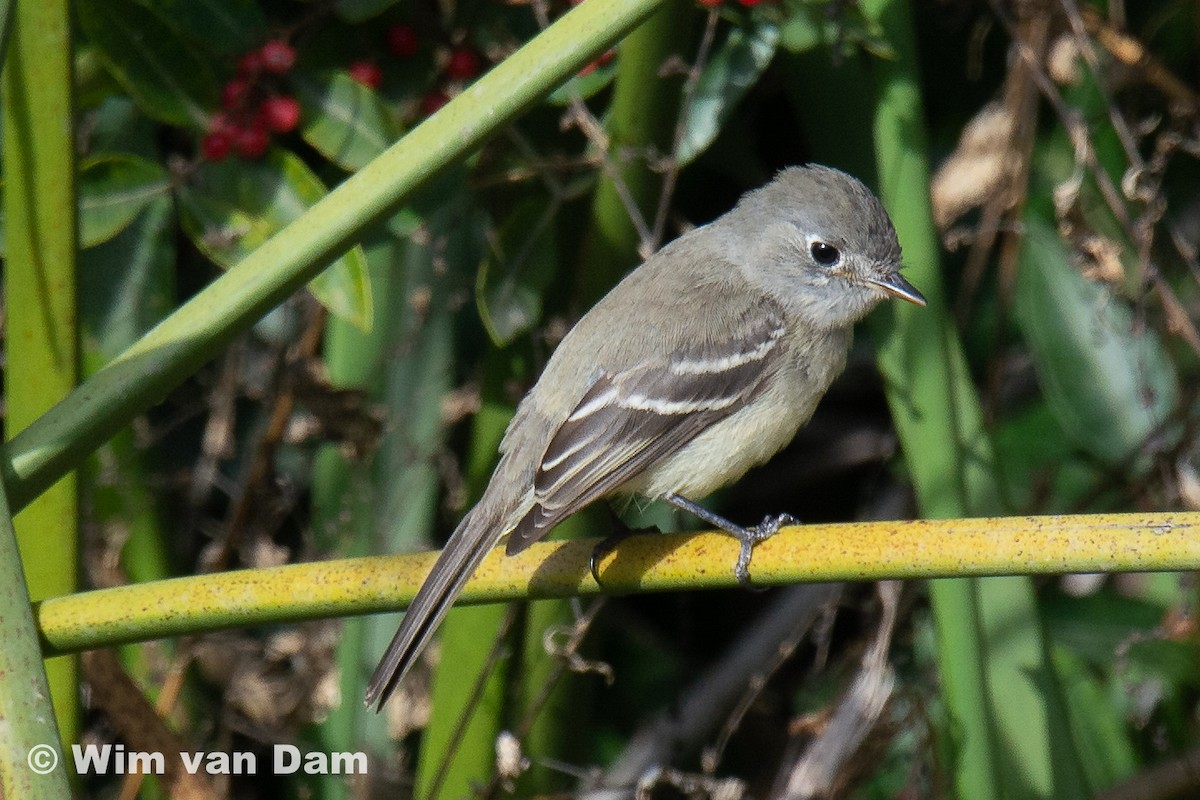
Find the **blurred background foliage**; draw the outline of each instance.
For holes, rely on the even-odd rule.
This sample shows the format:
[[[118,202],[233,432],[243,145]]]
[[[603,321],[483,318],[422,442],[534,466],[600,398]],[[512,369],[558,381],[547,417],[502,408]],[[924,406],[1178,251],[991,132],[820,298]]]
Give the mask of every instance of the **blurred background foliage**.
[[[713,501],[734,520],[785,509],[806,521],[1200,508],[1196,426],[1200,117],[1200,11],[1190,2],[738,0],[668,0],[648,21],[461,164],[441,174],[314,281],[98,453],[83,474],[81,557],[89,586],[108,586],[205,571],[436,547],[487,481],[507,418],[570,323],[637,261],[685,229],[709,221],[785,165],[817,161],[848,169],[878,187],[897,220],[909,263],[949,344],[936,373],[894,343],[908,329],[882,311],[814,419],[788,450]],[[134,646],[84,660],[83,740],[154,750],[256,751],[267,764],[272,743],[370,754],[369,776],[224,776],[83,780],[80,794],[102,797],[454,797],[547,796],[642,797],[1159,798],[1198,796],[1200,663],[1191,575],[1157,574],[912,585],[613,598],[586,608],[565,600],[456,610],[431,656],[382,716],[362,709],[363,683],[396,624],[392,616],[233,632]],[[546,0],[76,0],[74,59],[83,370],[94,371],[176,307],[570,7]],[[904,410],[906,384],[943,396],[964,430],[979,422],[985,444],[954,463],[960,487],[931,485],[927,466],[949,456]],[[632,508],[631,522],[669,528],[693,524],[654,506]],[[561,527],[565,534],[605,531],[604,514],[584,514]]]

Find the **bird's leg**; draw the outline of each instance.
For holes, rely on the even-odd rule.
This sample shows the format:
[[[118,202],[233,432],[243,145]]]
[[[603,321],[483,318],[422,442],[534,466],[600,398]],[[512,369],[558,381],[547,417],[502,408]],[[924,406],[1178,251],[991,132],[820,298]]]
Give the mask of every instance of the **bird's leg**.
[[[589,561],[589,569],[594,579],[598,585],[603,585],[599,573],[599,565],[602,560],[615,549],[619,543],[632,536],[653,533],[662,533],[656,528],[631,528],[606,502],[604,505],[609,515],[611,526],[611,532],[593,548]]]
[[[771,537],[783,526],[797,524],[798,520],[789,514],[767,515],[759,525],[747,528],[738,525],[677,494],[672,494],[665,497],[668,502],[729,534],[738,540],[741,546],[734,571],[735,576],[741,585],[748,588],[752,587],[749,568],[754,546]]]

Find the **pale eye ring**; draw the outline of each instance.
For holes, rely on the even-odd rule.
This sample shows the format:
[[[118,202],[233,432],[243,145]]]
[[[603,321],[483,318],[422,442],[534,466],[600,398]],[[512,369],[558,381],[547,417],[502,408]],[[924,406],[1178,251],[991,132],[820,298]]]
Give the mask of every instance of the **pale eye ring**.
[[[841,259],[841,254],[838,248],[826,242],[818,240],[811,241],[809,249],[811,256],[818,265],[825,267],[832,267],[838,264]]]

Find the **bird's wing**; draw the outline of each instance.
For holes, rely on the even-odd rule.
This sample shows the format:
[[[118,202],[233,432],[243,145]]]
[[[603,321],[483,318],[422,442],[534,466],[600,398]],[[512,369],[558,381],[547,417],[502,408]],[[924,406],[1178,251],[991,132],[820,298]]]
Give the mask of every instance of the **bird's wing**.
[[[549,439],[533,473],[533,504],[510,533],[507,549],[512,555],[543,536],[563,518],[615,489],[679,449],[705,429],[741,409],[755,397],[777,365],[785,330],[781,315],[759,306],[749,309],[732,332],[681,348],[657,363],[644,363],[626,370],[600,372]],[[503,530],[507,507],[489,505],[485,499],[463,518],[413,600],[368,686],[367,704],[381,707],[426,645],[453,602]],[[509,434],[529,422],[527,418],[515,420]],[[520,448],[505,452],[504,460],[521,456]]]
[[[601,372],[550,439],[534,476],[534,503],[510,534],[506,551],[513,555],[544,536],[558,522],[593,501],[609,493],[684,446],[702,431],[746,406],[759,393],[777,362],[785,329],[781,316],[769,313],[744,326],[738,334],[679,350],[661,364],[645,364],[620,372]]]

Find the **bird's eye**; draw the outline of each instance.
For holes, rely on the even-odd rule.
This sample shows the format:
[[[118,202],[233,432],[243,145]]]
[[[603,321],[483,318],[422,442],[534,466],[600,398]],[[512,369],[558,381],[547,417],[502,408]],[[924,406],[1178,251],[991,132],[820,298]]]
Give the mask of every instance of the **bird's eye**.
[[[813,241],[810,246],[810,252],[813,259],[816,263],[822,266],[829,267],[833,266],[839,262],[841,255],[837,248],[823,241]]]

